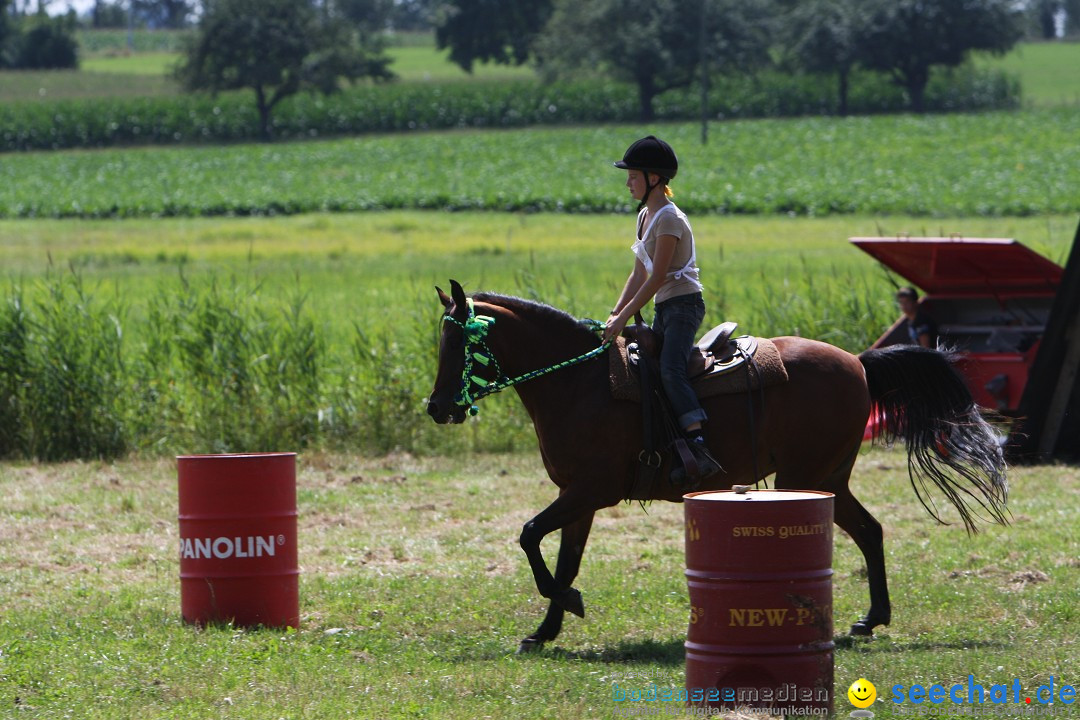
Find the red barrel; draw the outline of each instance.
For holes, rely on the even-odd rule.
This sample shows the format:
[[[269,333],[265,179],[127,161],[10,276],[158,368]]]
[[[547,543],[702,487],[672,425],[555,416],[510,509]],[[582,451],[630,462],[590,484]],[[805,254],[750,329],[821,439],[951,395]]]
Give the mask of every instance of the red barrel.
[[[178,456],[181,602],[183,620],[193,623],[230,622],[243,626],[299,626],[297,529],[295,452],[255,454]]]
[[[716,491],[685,494],[687,578],[691,608],[686,647],[686,688],[689,702],[714,707],[761,707],[797,714],[833,712],[834,651],[832,613],[832,558],[833,494],[822,492],[772,491]]]

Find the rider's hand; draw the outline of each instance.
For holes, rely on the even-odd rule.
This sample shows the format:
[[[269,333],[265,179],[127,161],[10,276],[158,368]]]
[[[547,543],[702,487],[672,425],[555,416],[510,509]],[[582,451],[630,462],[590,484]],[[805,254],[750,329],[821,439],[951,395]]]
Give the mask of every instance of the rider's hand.
[[[613,313],[607,320],[603,336],[603,342],[608,342],[613,340],[621,334],[628,320],[621,313],[617,315]]]

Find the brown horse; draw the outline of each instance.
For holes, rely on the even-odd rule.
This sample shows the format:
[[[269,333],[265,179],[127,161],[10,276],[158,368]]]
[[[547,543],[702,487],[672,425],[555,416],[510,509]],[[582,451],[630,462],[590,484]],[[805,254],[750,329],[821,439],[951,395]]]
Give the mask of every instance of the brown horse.
[[[997,522],[1005,523],[1006,470],[994,432],[979,413],[966,386],[944,353],[915,346],[898,346],[854,355],[824,343],[796,337],[773,338],[790,380],[752,395],[757,409],[751,416],[746,395],[721,395],[704,400],[704,409],[714,421],[706,425],[708,447],[727,469],[707,481],[712,489],[756,482],[775,472],[775,488],[828,491],[835,495],[835,523],[854,539],[866,561],[871,604],[868,613],[852,625],[851,634],[866,635],[891,619],[881,525],[854,497],[847,485],[873,402],[884,415],[884,439],[903,438],[907,446],[910,478],[919,500],[941,522],[928,498],[926,479],[942,490],[971,532],[980,506]],[[641,405],[611,398],[607,360],[595,329],[554,308],[517,298],[481,293],[469,299],[456,281],[451,281],[451,297],[437,289],[445,310],[435,386],[429,398],[428,413],[438,423],[462,423],[478,397],[513,384],[534,424],[544,465],[560,492],[557,499],[525,525],[520,537],[540,594],[552,602],[538,630],[521,641],[519,651],[531,650],[557,637],[566,611],[584,617],[581,594],[573,587],[596,510],[623,502],[635,475],[643,439]],[[540,551],[541,539],[555,530],[563,531],[555,572],[551,573]],[[657,484],[655,499],[680,502],[684,490],[665,481]],[[666,479],[671,460],[666,458],[661,473]],[[589,358],[570,366],[566,361],[584,356]]]

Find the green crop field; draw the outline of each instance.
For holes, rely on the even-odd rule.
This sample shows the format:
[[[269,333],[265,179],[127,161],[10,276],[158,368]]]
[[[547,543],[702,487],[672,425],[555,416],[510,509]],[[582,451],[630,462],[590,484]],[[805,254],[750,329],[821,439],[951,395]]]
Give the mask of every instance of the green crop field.
[[[243,145],[209,148],[141,149],[7,154],[0,156],[0,217],[66,217],[261,214],[401,208],[433,208],[593,212],[628,211],[632,205],[611,162],[631,140],[650,130],[662,133],[681,152],[683,168],[674,186],[678,203],[689,212],[820,214],[842,213],[907,214],[932,216],[1069,214],[1080,209],[1080,144],[1080,114],[1064,109],[1004,113],[750,121],[715,123],[708,146],[700,146],[698,126],[680,123],[656,128],[608,127],[412,134],[272,145]]]

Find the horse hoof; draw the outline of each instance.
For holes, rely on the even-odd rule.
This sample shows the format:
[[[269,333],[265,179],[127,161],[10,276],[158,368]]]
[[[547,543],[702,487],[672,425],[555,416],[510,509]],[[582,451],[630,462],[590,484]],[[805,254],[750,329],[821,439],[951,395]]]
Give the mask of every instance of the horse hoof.
[[[850,631],[850,635],[855,636],[869,637],[873,635],[873,627],[864,621],[860,621],[852,624]]]
[[[551,599],[565,610],[583,619],[585,614],[581,592],[572,587],[567,589]]]
[[[544,643],[541,641],[533,637],[528,637],[520,641],[516,654],[521,655],[537,652],[543,648]]]

